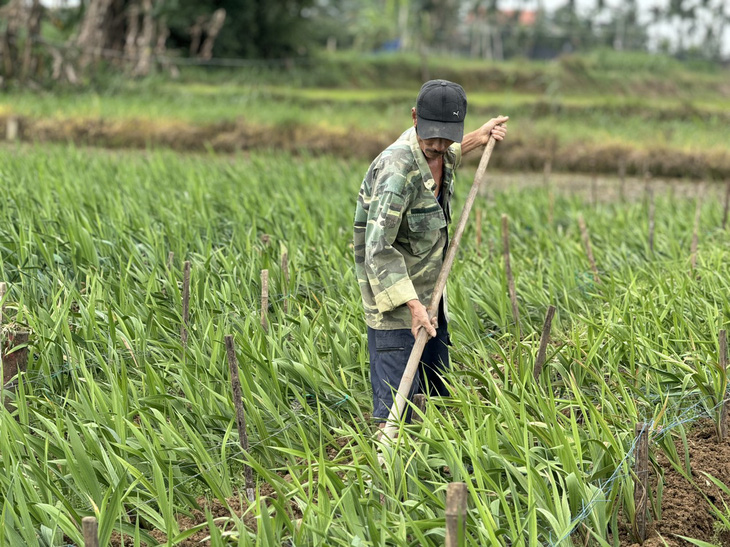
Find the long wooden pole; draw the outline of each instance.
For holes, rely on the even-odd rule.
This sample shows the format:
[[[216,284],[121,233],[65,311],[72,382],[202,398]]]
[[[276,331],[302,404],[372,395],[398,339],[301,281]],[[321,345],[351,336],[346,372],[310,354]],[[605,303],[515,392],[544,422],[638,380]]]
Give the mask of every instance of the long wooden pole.
[[[234,405],[236,412],[236,419],[240,446],[248,458],[249,455],[249,446],[246,422],[242,398],[242,392],[239,375],[239,368],[236,353],[234,340],[232,335],[227,335],[224,337],[231,380],[231,386]],[[254,491],[252,469],[247,463],[244,468],[245,484],[249,502],[254,502]]]
[[[447,279],[453,264],[469,215],[483,179],[496,141],[493,137],[490,137],[482,155],[470,192],[465,203],[458,223],[446,254],[427,310],[430,320],[435,316],[446,285]],[[406,402],[426,344],[428,340],[428,332],[422,327],[419,332],[402,377],[384,429],[384,435],[392,439],[397,431],[401,416],[406,407]]]

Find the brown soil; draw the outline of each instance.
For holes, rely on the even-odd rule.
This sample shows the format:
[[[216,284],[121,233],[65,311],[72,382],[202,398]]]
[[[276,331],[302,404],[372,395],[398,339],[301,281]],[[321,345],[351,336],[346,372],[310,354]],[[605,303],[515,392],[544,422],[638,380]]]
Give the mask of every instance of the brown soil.
[[[249,506],[245,491],[241,491],[237,495],[226,500],[225,504],[216,499],[210,500],[202,496],[196,500],[201,509],[192,510],[189,515],[177,515],[177,523],[180,531],[183,532],[207,523],[206,510],[210,512],[216,521],[216,525],[223,531],[234,528],[226,519],[232,516],[242,518],[244,523],[249,529],[256,531],[258,523],[253,512],[247,512]],[[174,545],[185,547],[203,547],[211,545],[210,540],[205,540],[210,534],[209,527],[206,526],[188,538]],[[333,461],[342,457],[351,440],[346,437],[340,437],[336,439],[336,446],[329,445],[326,449],[329,459]],[[119,547],[133,545],[133,538],[115,532],[112,536],[110,543],[111,547]],[[260,498],[266,503],[268,499],[276,498],[277,494],[273,487],[265,483],[258,484]],[[302,513],[299,505],[292,500],[288,500],[285,504],[292,518],[301,519]],[[167,537],[164,533],[158,530],[154,530],[149,533],[161,544],[166,543]],[[290,482],[291,477],[287,474],[282,476],[283,481]],[[318,482],[318,474],[316,470],[313,474],[314,483]],[[343,477],[344,473],[340,471],[339,475]],[[143,547],[147,547],[143,541]]]
[[[2,380],[3,384],[8,384],[13,377],[20,371],[25,371],[27,367],[28,355],[28,348],[24,347],[28,342],[30,332],[22,330],[15,330],[11,328],[2,328],[2,335],[3,341],[1,350],[2,354]]]
[[[657,454],[657,463],[663,471],[664,479],[661,520],[651,524],[649,537],[644,543],[644,547],[682,547],[694,545],[678,537],[683,536],[708,542],[715,545],[730,546],[730,531],[720,529],[705,496],[720,509],[724,507],[723,503],[730,503],[730,498],[724,494],[706,478],[704,473],[710,474],[724,484],[730,485],[730,439],[720,443],[717,439],[713,421],[704,420],[697,423],[687,435],[688,441],[689,458],[691,463],[693,485],[673,468],[662,452]],[[621,546],[639,546],[629,538],[628,530],[623,530]],[[656,473],[652,472],[653,476],[651,490],[655,495],[657,482]],[[682,455],[684,451],[681,441],[676,441],[678,453]]]
[[[178,526],[181,532],[191,529],[202,524],[207,523],[206,510],[210,512],[214,519],[218,519],[217,524],[222,531],[234,528],[225,519],[234,516],[242,518],[246,526],[255,531],[258,526],[255,517],[251,512],[247,513],[248,505],[245,491],[238,496],[227,499],[225,505],[216,499],[210,500],[201,497],[196,501],[202,510],[192,510],[190,515],[178,515],[177,520]],[[204,541],[210,534],[209,528],[206,526],[188,538],[174,545],[185,547],[198,547],[211,545],[210,541]],[[111,547],[119,547],[133,545],[133,538],[126,536],[123,539],[121,534],[115,532],[112,536],[110,543]],[[161,544],[166,544],[167,536],[161,531],[155,530],[149,533]],[[267,485],[261,485],[260,492],[262,497],[275,495],[273,489]]]
[[[152,120],[60,119],[20,118],[20,139],[31,142],[64,142],[110,148],[131,148],[162,147],[182,151],[203,151],[210,149],[223,153],[260,149],[273,149],[295,153],[304,152],[370,160],[395,139],[398,134],[374,133],[349,129],[326,129],[294,124],[275,126],[255,126],[241,120],[205,125],[194,125],[181,122],[159,124]],[[628,175],[642,174],[647,170],[655,176],[697,178],[730,178],[730,151],[689,152],[660,146],[636,149],[627,145],[567,143],[551,151],[552,145],[534,137],[509,139],[492,158],[491,166],[512,171],[542,171],[549,156],[553,156],[554,171],[616,174],[623,160]],[[7,119],[0,116],[0,128],[5,125]]]
[[[705,496],[720,509],[724,503],[730,503],[730,497],[725,495],[704,476],[706,472],[725,484],[730,485],[730,439],[721,443],[717,441],[714,423],[709,420],[701,420],[687,434],[693,484],[687,481],[669,462],[661,450],[655,450],[657,463],[664,477],[664,486],[661,521],[650,523],[648,537],[643,547],[689,547],[693,545],[677,536],[684,536],[708,542],[720,546],[730,546],[730,531],[720,529]],[[190,515],[179,515],[178,526],[182,532],[207,522],[206,509],[217,519],[221,529],[227,529],[225,518],[234,514],[243,520],[247,527],[255,531],[257,524],[255,518],[251,513],[245,514],[248,507],[244,491],[238,496],[228,499],[226,505],[219,501],[202,498],[197,500],[202,510],[193,510]],[[190,547],[211,545],[209,541],[204,541],[209,533],[207,526],[177,545]],[[631,537],[629,523],[621,523],[621,547],[640,547]],[[339,450],[335,447],[327,447],[330,459],[342,458],[342,449],[347,443],[347,439],[338,439]],[[269,485],[260,485],[261,498],[273,497],[277,494]],[[129,537],[122,543],[120,535],[115,533],[110,544],[115,547],[132,544]],[[652,497],[656,495],[657,483],[656,469],[652,467],[650,485]],[[288,503],[293,518],[301,518],[301,512],[294,503]],[[154,530],[151,535],[162,544],[167,540],[166,535]],[[678,440],[677,448],[680,455],[685,451]]]

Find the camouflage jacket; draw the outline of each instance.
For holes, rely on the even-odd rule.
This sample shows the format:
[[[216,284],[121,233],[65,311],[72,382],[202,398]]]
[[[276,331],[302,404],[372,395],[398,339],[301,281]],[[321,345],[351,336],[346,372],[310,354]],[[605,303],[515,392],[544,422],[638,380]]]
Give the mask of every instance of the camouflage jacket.
[[[410,128],[372,162],[360,188],[354,221],[354,241],[355,267],[368,326],[380,330],[411,328],[411,314],[405,303],[417,297],[424,305],[428,305],[442,264],[447,240],[447,225],[451,219],[451,200],[453,193],[454,171],[461,159],[461,145],[455,142],[444,155],[444,168],[441,191],[443,195],[443,209],[434,195],[434,181],[425,157],[419,147],[414,129]]]

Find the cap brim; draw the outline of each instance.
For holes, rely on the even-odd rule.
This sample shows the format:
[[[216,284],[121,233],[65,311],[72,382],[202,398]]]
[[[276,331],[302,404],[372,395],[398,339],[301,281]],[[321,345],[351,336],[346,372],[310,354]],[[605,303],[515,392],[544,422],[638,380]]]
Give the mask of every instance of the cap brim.
[[[464,122],[456,122],[452,123],[429,120],[417,116],[417,130],[418,136],[422,139],[442,138],[459,143],[462,141],[464,132]]]

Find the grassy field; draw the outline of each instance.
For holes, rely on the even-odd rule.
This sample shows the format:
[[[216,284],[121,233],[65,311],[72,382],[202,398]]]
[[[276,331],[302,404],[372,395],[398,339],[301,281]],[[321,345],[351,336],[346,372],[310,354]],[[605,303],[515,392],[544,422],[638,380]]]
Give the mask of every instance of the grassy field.
[[[211,545],[443,545],[445,488],[453,481],[466,481],[469,494],[466,545],[604,545],[621,545],[635,517],[632,476],[635,422],[648,423],[653,450],[690,475],[685,428],[699,415],[718,420],[718,404],[726,390],[726,374],[719,369],[718,332],[730,323],[727,232],[721,228],[723,192],[711,186],[701,208],[695,269],[690,254],[696,202],[680,189],[657,193],[655,250],[647,245],[647,198],[590,201],[590,193],[563,192],[508,173],[476,204],[485,217],[479,250],[473,222],[468,229],[449,285],[454,368],[447,376],[453,393],[439,405],[429,402],[422,423],[404,426],[396,446],[379,445],[371,421],[366,338],[350,245],[354,199],[367,163],[259,152],[223,157],[155,152],[109,152],[61,146],[0,147],[0,278],[9,285],[4,314],[7,330],[30,329],[29,365],[10,401],[18,409],[0,414],[0,477],[3,524],[0,545],[82,544],[79,522],[85,514],[99,517],[102,544],[178,544],[207,538]],[[235,338],[250,444],[248,454],[239,447],[223,338],[229,333]],[[518,329],[509,307],[498,222],[503,212],[510,217],[512,261],[521,318]],[[549,304],[557,307],[547,364],[538,382],[531,378],[543,318]],[[182,262],[191,261],[191,310],[187,348],[180,341]],[[269,331],[260,326],[260,270],[270,270]],[[600,278],[592,276],[578,227],[578,215],[586,217]],[[247,502],[243,479],[245,465],[254,468],[256,502]],[[719,528],[727,524],[728,512],[718,500],[715,515]],[[286,249],[292,274],[287,284],[279,263]],[[458,198],[466,196],[469,171],[460,180]]]
[[[247,84],[217,86],[191,83],[166,83],[146,89],[132,86],[114,93],[102,94],[95,92],[65,94],[9,94],[0,99],[0,114],[25,116],[31,119],[46,119],[58,122],[148,120],[159,126],[181,122],[199,126],[236,121],[258,125],[280,127],[298,125],[318,129],[338,129],[395,136],[408,126],[416,88],[397,90],[337,90],[247,85]],[[526,140],[555,141],[567,147],[574,143],[619,144],[640,148],[663,146],[684,150],[724,150],[730,97],[708,101],[689,101],[681,97],[645,98],[605,96],[572,96],[565,92],[546,94],[522,93],[509,90],[488,93],[469,89],[470,111],[467,128],[473,129],[491,117],[503,113],[511,117],[510,126],[515,134]]]

